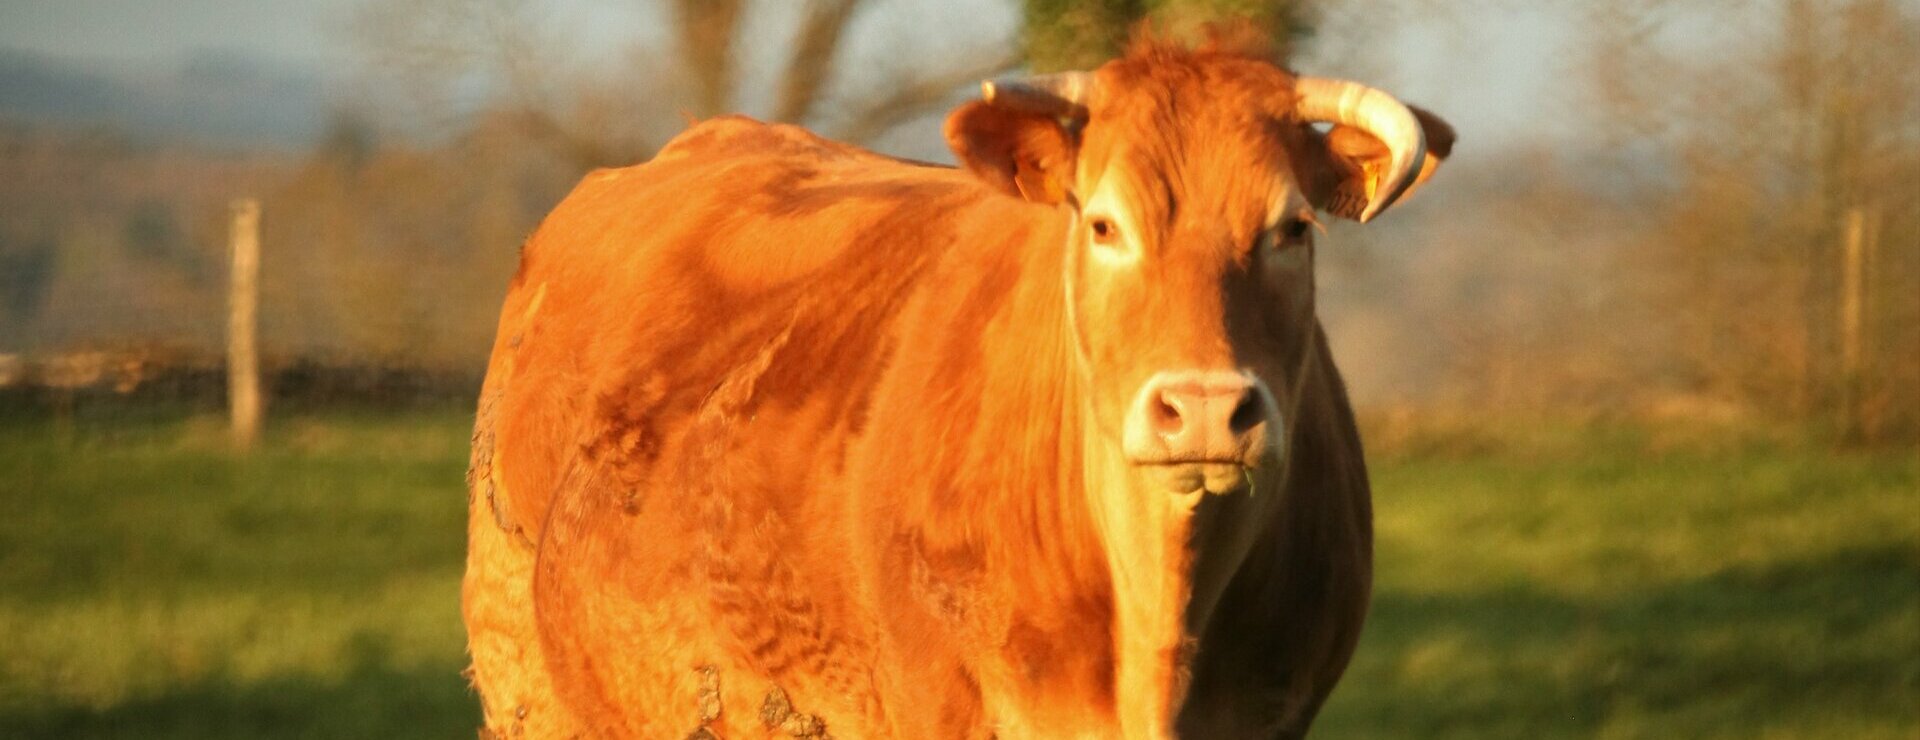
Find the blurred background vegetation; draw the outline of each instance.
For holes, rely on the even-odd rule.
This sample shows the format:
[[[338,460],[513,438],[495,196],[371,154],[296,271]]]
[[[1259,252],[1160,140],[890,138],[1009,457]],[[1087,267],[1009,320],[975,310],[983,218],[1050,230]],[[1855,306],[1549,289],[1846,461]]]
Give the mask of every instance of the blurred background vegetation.
[[[1366,80],[1452,119],[1464,143],[1438,182],[1377,226],[1336,225],[1320,250],[1323,314],[1361,414],[1377,480],[1379,555],[1376,607],[1358,657],[1319,725],[1322,737],[1914,737],[1920,733],[1920,65],[1920,8],[1910,0],[1622,0],[1604,3],[1404,0],[638,0],[354,0],[285,4],[195,0],[159,12],[129,0],[76,0],[63,10],[0,8],[0,96],[0,481],[0,629],[15,639],[0,660],[0,737],[381,737],[466,735],[476,724],[457,610],[465,500],[461,477],[473,396],[518,245],[585,171],[640,162],[691,119],[738,110],[906,156],[945,162],[939,118],[984,76],[1091,66],[1112,55],[1141,18],[1182,33],[1218,17],[1248,17],[1273,30],[1301,71]],[[228,206],[238,196],[263,202],[260,320],[268,408],[265,436],[250,455],[231,450],[224,426]],[[196,18],[174,48],[151,45],[182,26],[152,12]]]

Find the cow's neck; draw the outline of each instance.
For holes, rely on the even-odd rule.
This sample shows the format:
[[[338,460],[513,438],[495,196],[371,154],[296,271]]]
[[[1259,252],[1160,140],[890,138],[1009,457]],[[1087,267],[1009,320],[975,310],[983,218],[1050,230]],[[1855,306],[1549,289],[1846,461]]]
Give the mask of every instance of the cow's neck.
[[[1089,438],[1082,453],[1086,484],[1083,492],[1095,520],[1112,583],[1115,667],[1114,690],[1123,731],[1128,738],[1159,737],[1170,727],[1184,690],[1183,676],[1193,648],[1182,619],[1192,592],[1192,559],[1187,540],[1191,527],[1191,509],[1186,510],[1167,493],[1135,489],[1125,460],[1106,441]]]
[[[1062,237],[1060,260],[1057,330],[1068,347],[1066,367],[1056,369],[1059,381],[1065,388],[1062,418],[1073,420],[1063,439],[1061,469],[1077,473],[1062,492],[1066,501],[1080,501],[1095,534],[1110,584],[1113,700],[1120,732],[1127,738],[1163,738],[1170,729],[1184,690],[1184,669],[1192,652],[1181,617],[1191,594],[1190,561],[1186,540],[1190,515],[1172,497],[1142,490],[1113,438],[1117,435],[1105,434],[1092,407],[1091,394],[1096,383],[1075,310],[1078,250]]]

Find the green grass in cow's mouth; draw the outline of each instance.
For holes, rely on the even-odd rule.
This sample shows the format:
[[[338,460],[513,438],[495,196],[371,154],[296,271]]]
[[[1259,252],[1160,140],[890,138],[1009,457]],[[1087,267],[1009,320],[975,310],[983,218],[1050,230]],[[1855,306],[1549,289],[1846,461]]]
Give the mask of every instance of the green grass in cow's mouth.
[[[1791,444],[1679,447],[1657,454],[1633,432],[1571,428],[1530,431],[1568,441],[1551,449],[1517,449],[1486,440],[1459,447],[1375,444],[1378,571],[1373,614],[1353,666],[1317,725],[1316,738],[1473,737],[1914,738],[1920,724],[1920,459],[1910,451],[1837,454]],[[219,418],[131,409],[84,410],[72,422],[0,412],[0,635],[0,737],[185,738],[469,737],[478,723],[474,700],[457,672],[465,665],[457,602],[464,537],[466,413],[279,415],[253,458],[229,455]]]

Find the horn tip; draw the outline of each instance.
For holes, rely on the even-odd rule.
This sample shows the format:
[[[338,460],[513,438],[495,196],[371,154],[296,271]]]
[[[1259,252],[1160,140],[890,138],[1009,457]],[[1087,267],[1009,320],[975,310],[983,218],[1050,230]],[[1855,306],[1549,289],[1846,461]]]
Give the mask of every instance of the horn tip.
[[[995,83],[991,80],[983,80],[980,84],[982,99],[991,105],[995,100],[998,91]]]

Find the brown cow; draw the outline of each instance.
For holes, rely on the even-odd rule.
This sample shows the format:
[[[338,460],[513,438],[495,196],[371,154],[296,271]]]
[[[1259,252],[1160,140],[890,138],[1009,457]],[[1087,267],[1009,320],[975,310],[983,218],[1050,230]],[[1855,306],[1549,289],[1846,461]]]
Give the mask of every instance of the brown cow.
[[[505,737],[1293,737],[1302,734],[1350,658],[1370,588],[1370,499],[1354,423],[1313,308],[1314,208],[1367,220],[1435,167],[1453,140],[1443,123],[1362,85],[1295,77],[1248,48],[1216,42],[1192,51],[1149,40],[1101,69],[994,86],[950,115],[945,132],[964,170],[894,160],[790,128],[730,117],[695,125],[645,165],[590,173],[527,245],[504,308],[475,431],[465,619],[488,732]]]

